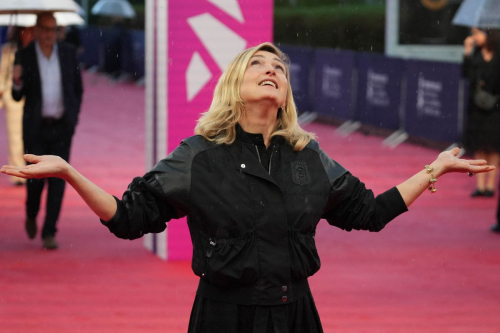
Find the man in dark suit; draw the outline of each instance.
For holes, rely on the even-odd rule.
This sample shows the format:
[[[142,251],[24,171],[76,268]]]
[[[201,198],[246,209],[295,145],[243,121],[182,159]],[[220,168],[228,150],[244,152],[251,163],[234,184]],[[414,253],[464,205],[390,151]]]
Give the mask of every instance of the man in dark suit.
[[[69,161],[72,138],[78,121],[83,92],[81,76],[76,56],[76,51],[73,46],[63,42],[57,42],[57,25],[54,17],[50,12],[38,15],[36,27],[36,40],[25,48],[17,52],[14,66],[12,95],[15,100],[20,100],[25,95],[25,102],[23,120],[23,137],[25,152],[38,155],[55,154]],[[66,182],[57,178],[48,178],[48,189],[45,221],[42,232],[43,245],[47,249],[55,249],[59,246],[55,239],[56,231],[56,225],[59,215]],[[33,239],[37,232],[36,218],[39,211],[41,196],[45,183],[44,179],[32,179],[27,182],[27,190],[26,211],[27,215],[25,227],[29,238]]]

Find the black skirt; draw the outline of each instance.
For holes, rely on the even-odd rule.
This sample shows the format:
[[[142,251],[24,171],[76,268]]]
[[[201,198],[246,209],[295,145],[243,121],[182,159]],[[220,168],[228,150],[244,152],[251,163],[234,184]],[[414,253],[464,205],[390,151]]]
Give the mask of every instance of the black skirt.
[[[500,108],[497,107],[489,111],[482,110],[470,104],[469,108],[469,112],[464,135],[464,145],[467,151],[472,152],[482,151],[488,153],[500,153]]]
[[[311,293],[297,301],[288,304],[273,306],[242,305],[225,303],[219,302],[204,298],[198,295],[196,296],[191,314],[188,333],[301,333],[305,332],[312,333],[323,333],[322,327],[318,313]]]

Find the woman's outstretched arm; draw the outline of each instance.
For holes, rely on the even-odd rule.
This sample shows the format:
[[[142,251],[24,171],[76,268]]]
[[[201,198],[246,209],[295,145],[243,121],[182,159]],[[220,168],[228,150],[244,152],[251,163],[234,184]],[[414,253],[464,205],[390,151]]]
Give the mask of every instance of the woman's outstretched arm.
[[[77,192],[91,209],[104,221],[109,221],[115,214],[117,210],[117,203],[113,196],[109,194],[86,178],[69,164],[60,157],[48,155],[42,156],[38,156],[30,154],[25,154],[24,158],[27,162],[32,164],[21,167],[16,167],[7,165],[2,167],[0,171],[5,174],[19,177],[27,179],[34,178],[41,178],[54,177],[61,178],[68,182]]]
[[[433,171],[424,169],[399,185],[397,187],[407,207],[408,207],[431,185],[430,180],[431,178],[436,179],[447,173],[457,172],[462,173],[478,173],[487,172],[495,169],[495,166],[487,165],[487,161],[483,160],[467,160],[457,158],[460,150],[459,148],[454,148],[454,149],[440,153],[436,160],[429,165],[432,170]]]
[[[487,172],[494,169],[494,166],[487,165],[485,160],[467,160],[458,158],[459,149],[455,148],[450,151],[442,152],[435,161],[428,166],[429,174],[422,164],[422,170],[404,182],[382,193],[375,197],[371,190],[367,190],[364,184],[357,178],[347,172],[333,181],[328,205],[329,209],[323,216],[330,224],[348,231],[354,230],[361,230],[380,231],[392,220],[406,211],[409,206],[425,191],[431,186],[430,179],[438,179],[446,173],[457,172],[465,173],[469,172],[474,173]],[[439,189],[439,181],[434,186]]]

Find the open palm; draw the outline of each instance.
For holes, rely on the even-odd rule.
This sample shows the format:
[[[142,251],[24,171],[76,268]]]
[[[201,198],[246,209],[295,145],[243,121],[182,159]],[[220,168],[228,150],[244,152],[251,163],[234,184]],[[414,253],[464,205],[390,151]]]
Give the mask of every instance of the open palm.
[[[457,157],[459,153],[460,149],[455,147],[454,149],[440,153],[436,162],[440,162],[444,167],[443,173],[456,172],[460,172],[464,173],[468,172],[473,173],[478,173],[487,172],[495,169],[495,166],[488,165],[486,160],[472,160],[460,159]]]
[[[19,167],[8,165],[3,166],[0,170],[0,172],[13,176],[27,179],[34,178],[42,178],[53,177],[64,178],[68,171],[68,163],[60,157],[51,155],[44,155],[40,156],[29,154],[25,154],[24,158],[30,165]]]

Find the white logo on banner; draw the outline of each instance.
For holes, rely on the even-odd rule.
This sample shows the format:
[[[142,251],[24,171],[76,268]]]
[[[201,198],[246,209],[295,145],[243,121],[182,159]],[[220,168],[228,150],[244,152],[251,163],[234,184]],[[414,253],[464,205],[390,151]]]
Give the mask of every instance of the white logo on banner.
[[[323,68],[322,89],[323,95],[333,98],[340,98],[342,95],[342,90],[340,81],[342,77],[343,73],[341,69],[333,67],[325,66]]]
[[[201,57],[198,52],[195,52],[192,57],[188,66],[186,74],[187,88],[188,100],[191,101],[196,95],[208,82],[211,79],[212,75],[209,69],[203,61]]]
[[[377,73],[370,68],[367,73],[367,83],[366,98],[368,103],[372,105],[381,107],[385,107],[390,105],[390,100],[387,91],[387,85],[389,81],[389,78],[387,74]]]
[[[223,71],[232,60],[247,47],[247,41],[233,31],[209,13],[206,13],[189,18],[187,21],[207,50],[221,71]],[[212,77],[208,67],[199,54],[194,54],[187,69],[186,78],[188,101],[190,101],[201,91],[204,86]],[[243,16],[237,0],[207,0],[222,9],[240,22],[244,22]],[[197,70],[201,70],[201,78],[197,77]]]
[[[208,0],[208,1],[227,13],[238,21],[242,23],[244,22],[244,20],[243,15],[237,0]]]
[[[442,116],[440,96],[442,91],[442,82],[436,81],[426,80],[421,74],[418,79],[417,100],[417,112],[419,116],[428,116],[437,118]]]

